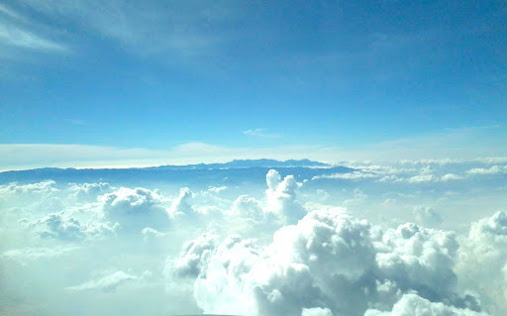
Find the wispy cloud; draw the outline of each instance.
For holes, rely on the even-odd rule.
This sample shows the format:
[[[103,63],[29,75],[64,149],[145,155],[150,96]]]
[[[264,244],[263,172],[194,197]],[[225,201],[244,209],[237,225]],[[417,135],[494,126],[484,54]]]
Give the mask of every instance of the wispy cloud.
[[[253,129],[250,129],[243,131],[243,134],[250,136],[252,136],[264,138],[278,138],[282,137],[278,134],[272,133],[267,130],[268,129],[262,128],[257,128]]]
[[[23,29],[17,27],[13,25],[0,25],[0,43],[7,46],[13,46],[33,50],[49,52],[64,52],[69,51],[67,47],[61,44],[51,40],[47,39]]]
[[[225,6],[192,5],[185,1],[159,2],[154,1],[140,2],[132,2],[120,0],[113,0],[105,2],[96,0],[63,2],[52,0],[43,1],[37,0],[26,0],[25,5],[48,19],[63,21],[68,24],[77,26],[74,31],[77,35],[84,34],[98,36],[103,40],[110,41],[132,54],[143,56],[163,56],[166,62],[168,57],[179,58],[193,58],[204,55],[208,57],[218,51],[218,46],[231,34],[231,28],[226,27],[231,21],[237,18],[235,11],[241,7],[229,1]]]
[[[20,11],[4,5],[0,5],[0,57],[9,60],[20,60],[27,59],[32,53],[66,53],[71,51],[70,47],[59,40],[57,35],[60,31],[43,23],[42,24],[26,16]]]

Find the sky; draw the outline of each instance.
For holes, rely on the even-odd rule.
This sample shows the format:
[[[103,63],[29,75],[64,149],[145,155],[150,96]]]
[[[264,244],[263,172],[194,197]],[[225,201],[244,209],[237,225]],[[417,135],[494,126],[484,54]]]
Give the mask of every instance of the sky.
[[[227,160],[235,158],[308,158],[333,162],[358,159],[466,158],[507,156],[507,86],[507,27],[505,23],[507,5],[504,0],[486,1],[247,1],[78,1],[28,0],[20,2],[7,0],[0,3],[0,148],[2,170],[50,166],[125,166]]]

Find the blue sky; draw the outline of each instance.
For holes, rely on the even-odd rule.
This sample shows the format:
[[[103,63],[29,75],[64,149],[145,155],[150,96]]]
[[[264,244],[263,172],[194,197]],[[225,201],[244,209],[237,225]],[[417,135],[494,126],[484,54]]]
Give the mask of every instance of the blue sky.
[[[161,156],[190,145],[202,160],[213,160],[208,154],[216,146],[228,152],[228,158],[255,153],[274,156],[282,149],[290,156],[290,148],[298,148],[294,156],[307,154],[311,159],[315,148],[325,148],[330,160],[363,158],[380,146],[402,142],[418,149],[427,156],[432,141],[449,139],[439,147],[463,147],[463,152],[451,152],[449,156],[462,156],[467,146],[472,156],[506,156],[507,83],[507,7],[503,1],[165,1],[74,1],[68,2],[28,0],[22,2],[5,0],[0,6],[0,124],[0,150],[6,158],[0,163],[14,167],[19,155],[13,146],[30,144],[33,161],[25,165],[37,165],[37,155],[53,157],[55,145],[79,145],[83,151],[90,152],[86,146],[95,146],[98,161],[115,159],[100,157],[100,148],[120,150],[144,150],[144,156]],[[432,156],[445,157],[445,151],[440,148]],[[59,147],[60,154],[67,152],[66,147]],[[67,165],[79,161],[68,158]]]

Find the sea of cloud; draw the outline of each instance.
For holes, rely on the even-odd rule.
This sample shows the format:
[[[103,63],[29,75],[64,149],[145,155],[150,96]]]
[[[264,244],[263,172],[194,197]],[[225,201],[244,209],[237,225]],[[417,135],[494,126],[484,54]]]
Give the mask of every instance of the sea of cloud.
[[[382,166],[366,162],[348,163],[349,171],[306,175],[301,169],[284,168],[282,172],[267,168],[261,181],[249,179],[246,173],[209,170],[205,179],[190,172],[169,183],[108,179],[107,174],[98,182],[75,179],[71,182],[59,180],[13,182],[0,185],[0,310],[5,315],[30,314],[44,315],[67,314],[89,315],[122,314],[164,315],[192,313],[209,313],[243,315],[344,315],[501,315],[507,308],[507,167],[504,160],[483,159],[474,161],[405,161]]]

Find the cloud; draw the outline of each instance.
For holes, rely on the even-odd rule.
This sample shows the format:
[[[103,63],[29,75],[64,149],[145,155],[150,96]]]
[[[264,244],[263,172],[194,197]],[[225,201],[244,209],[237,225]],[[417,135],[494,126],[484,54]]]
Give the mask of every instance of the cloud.
[[[163,206],[165,202],[165,198],[156,191],[138,187],[134,189],[122,187],[113,192],[105,194],[99,197],[99,201],[102,203],[101,208],[104,219],[116,223],[120,223],[120,229],[126,231],[139,231],[145,227],[166,228],[169,223],[169,218],[167,208]]]
[[[256,222],[261,222],[265,220],[268,215],[268,213],[264,211],[260,201],[254,198],[247,195],[240,195],[233,201],[231,209],[232,213],[242,218],[250,219]]]
[[[370,306],[385,311],[394,307],[397,311],[404,302],[394,305],[405,293],[416,293],[424,299],[456,306],[449,309],[467,308],[480,309],[477,300],[472,296],[460,297],[456,291],[457,276],[453,272],[458,245],[453,234],[441,231],[421,228],[413,224],[407,224],[383,232],[379,227],[373,227],[364,220],[359,220],[338,209],[310,212],[296,224],[283,227],[274,233],[272,243],[264,247],[251,240],[243,240],[237,237],[228,238],[216,248],[205,241],[205,251],[197,251],[198,255],[193,256],[199,267],[200,273],[195,282],[194,293],[197,304],[207,313],[230,313],[248,315],[295,315],[302,314],[362,315]],[[180,258],[185,262],[187,252]]]
[[[218,194],[227,190],[228,189],[227,186],[212,186],[208,188],[207,192],[214,193],[214,194]]]
[[[500,211],[489,217],[483,218],[471,224],[468,236],[462,242],[462,248],[460,251],[460,260],[457,269],[459,273],[462,277],[461,281],[464,287],[474,287],[485,299],[489,308],[493,310],[493,314],[501,314],[507,307],[505,297],[507,297],[507,286],[505,282],[503,271],[507,265],[507,213]]]
[[[183,187],[185,188],[180,188],[179,194],[173,201],[170,209],[170,213],[172,216],[185,215],[190,215],[195,212],[190,203],[191,200],[194,195],[192,191],[187,187]]]
[[[155,150],[140,148],[122,148],[101,146],[41,144],[0,144],[0,170],[15,170],[42,167],[107,168],[113,167],[120,168],[150,166],[173,164],[180,165],[206,162],[210,163],[231,161],[235,159],[256,159],[269,158],[281,160],[296,159],[310,159],[327,162],[335,161],[338,154],[335,148],[319,146],[289,146],[260,148],[246,147],[236,148],[219,146],[203,143],[193,142],[175,146],[168,150]]]
[[[281,136],[280,135],[272,133],[270,133],[267,129],[263,128],[257,128],[253,129],[250,129],[243,131],[243,134],[250,136],[258,137],[263,138],[278,138]]]
[[[91,222],[87,225],[82,224],[77,220],[71,217],[66,217],[60,213],[52,213],[36,221],[32,226],[38,227],[42,230],[38,234],[43,238],[52,238],[67,241],[78,241],[86,239],[92,239],[105,238],[115,236],[115,232],[118,227],[118,224],[112,225],[105,223],[95,222]]]
[[[362,179],[375,178],[379,176],[371,173],[367,173],[359,171],[353,171],[355,172],[347,173],[338,173],[327,175],[321,175],[312,177],[312,180],[329,179],[351,180],[357,180]]]
[[[330,309],[326,308],[321,308],[317,307],[315,308],[303,308],[302,311],[301,316],[333,316],[333,314]]]
[[[414,216],[416,221],[420,224],[426,227],[436,227],[440,225],[442,221],[442,219],[440,215],[431,208],[427,207],[418,206],[414,208],[413,213]]]
[[[229,2],[216,7],[211,7],[191,5],[186,2],[176,2],[168,5],[157,2],[149,2],[142,5],[125,1],[112,0],[105,3],[96,0],[62,3],[51,0],[46,1],[28,0],[23,4],[31,10],[50,21],[60,21],[75,26],[72,30],[75,35],[92,34],[117,44],[122,49],[132,54],[142,57],[158,57],[160,61],[173,62],[184,59],[200,60],[203,56],[210,58],[218,55],[224,42],[230,37],[231,32],[227,26],[238,18],[234,13],[241,7]]]
[[[61,44],[48,39],[46,39],[28,31],[24,30],[12,25],[0,25],[0,45],[12,46],[36,51],[51,52],[66,52],[70,50],[67,47]]]
[[[141,276],[137,276],[120,271],[115,272],[104,276],[96,280],[91,280],[79,285],[71,286],[66,288],[67,290],[76,291],[92,291],[113,292],[117,290],[120,286],[124,286],[126,284],[142,280],[145,277],[150,275],[150,272],[146,271]]]
[[[383,312],[371,309],[365,312],[364,316],[403,316],[407,315],[416,316],[473,316],[488,315],[486,314],[473,311],[469,309],[462,309],[444,305],[443,303],[437,302],[432,302],[415,294],[405,294],[393,307],[392,312]]]
[[[177,278],[191,277],[195,278],[205,271],[210,258],[217,245],[217,237],[209,234],[205,234],[195,239],[184,243],[179,257],[172,261],[170,260],[168,268],[166,268],[168,274],[173,275]]]
[[[398,152],[390,153],[391,147],[385,144],[379,144],[380,149],[375,146],[354,150],[347,150],[335,147],[303,144],[291,146],[261,147],[227,147],[197,142],[192,142],[175,146],[167,150],[156,150],[141,148],[122,148],[107,146],[91,146],[75,144],[0,144],[0,163],[2,170],[23,169],[41,167],[118,167],[122,168],[174,164],[188,164],[206,162],[224,162],[236,159],[254,159],[269,158],[281,160],[296,159],[310,159],[335,164],[340,161],[346,161],[368,160],[372,157],[386,157],[377,161],[379,163],[390,163],[394,161],[425,164],[432,163],[448,164],[453,161],[458,162],[474,161],[479,162],[503,162],[507,156],[507,152],[500,151],[495,154],[487,151],[492,148],[482,149],[479,145],[474,151],[467,154],[462,152],[466,150],[470,151],[470,143],[463,144],[463,148],[455,155],[446,155],[434,151],[434,147],[416,147],[417,154],[408,155],[402,155]],[[399,150],[414,147],[415,140],[401,142]],[[489,157],[491,158],[477,158],[478,156]],[[500,145],[494,148],[506,148]],[[381,173],[372,169],[372,173]],[[441,135],[433,136],[438,139]],[[449,146],[455,145],[449,142]]]
[[[3,258],[18,260],[24,262],[28,260],[32,261],[32,260],[36,261],[42,259],[49,259],[63,255],[71,253],[79,249],[79,247],[75,246],[63,246],[61,247],[50,247],[52,248],[44,247],[31,247],[15,249],[8,250],[3,252],[2,255]]]
[[[467,169],[467,174],[472,175],[488,175],[503,174],[507,174],[507,165],[502,166],[496,165],[494,165],[488,168],[475,168],[468,170]]]
[[[8,67],[9,62],[32,62],[36,60],[34,56],[40,57],[43,54],[56,54],[58,55],[71,53],[71,47],[62,40],[61,31],[34,19],[14,5],[15,6],[0,5],[0,57],[3,61],[4,67]]]
[[[70,183],[68,190],[79,200],[96,200],[98,195],[102,195],[106,193],[109,193],[117,189],[106,182],[101,182],[97,183],[80,183],[82,184],[74,183]]]
[[[463,177],[452,173],[448,173],[444,175],[439,179],[444,182],[450,181],[461,180],[463,179]]]
[[[282,179],[278,171],[271,169],[266,175],[266,182],[268,187],[266,191],[266,195],[267,203],[266,210],[284,218],[289,221],[293,221],[302,218],[306,212],[299,202],[296,201],[296,192],[299,186],[293,175],[288,175]]]
[[[449,173],[464,177],[459,182],[430,182],[430,186],[395,182],[357,181],[352,186],[346,181],[298,182],[330,169],[285,168],[266,172],[265,177],[257,170],[235,179],[235,170],[209,170],[211,181],[189,181],[195,171],[155,184],[144,178],[111,179],[107,176],[95,183],[76,178],[0,185],[0,240],[0,252],[5,272],[0,277],[0,290],[10,295],[4,300],[10,302],[21,296],[26,306],[42,301],[50,303],[38,307],[45,313],[76,310],[89,304],[91,313],[104,314],[119,306],[128,309],[127,314],[147,308],[163,312],[168,308],[175,314],[205,312],[214,312],[250,315],[362,315],[366,312],[380,315],[415,314],[423,309],[456,314],[481,310],[498,316],[506,309],[507,245],[507,222],[505,212],[497,212],[483,219],[477,219],[483,212],[497,210],[505,200],[503,187],[493,178],[477,182],[465,172],[475,167],[488,169],[497,162],[459,162],[436,164],[407,163],[382,166],[374,165],[368,172],[408,179],[417,175],[432,175],[440,179]],[[151,271],[153,282],[146,282],[145,270]],[[42,289],[35,294],[27,292],[27,288]],[[187,215],[174,217],[173,209]],[[107,303],[96,299],[107,295]],[[408,218],[418,224],[404,223]],[[467,233],[469,220],[474,221]],[[347,211],[335,205],[348,206]],[[386,200],[389,208],[381,205]]]

